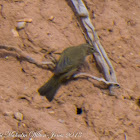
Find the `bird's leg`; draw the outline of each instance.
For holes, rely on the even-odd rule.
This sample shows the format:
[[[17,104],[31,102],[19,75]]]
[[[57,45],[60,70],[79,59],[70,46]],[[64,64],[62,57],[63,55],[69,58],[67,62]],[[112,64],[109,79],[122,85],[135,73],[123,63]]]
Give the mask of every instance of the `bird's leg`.
[[[49,61],[43,61],[42,64],[44,65],[48,65],[50,69],[54,69],[56,65],[57,61],[52,55],[49,55],[49,58],[52,60],[48,62]]]
[[[57,61],[53,56],[49,56],[49,57],[53,63],[54,64],[56,65]]]
[[[120,85],[118,83],[114,82],[107,81],[103,78],[99,78],[89,74],[85,73],[80,73],[76,74],[72,77],[76,78],[84,76],[85,77],[91,78],[98,81],[103,82],[108,85],[114,85],[120,87]]]
[[[51,55],[47,56],[50,57],[48,58],[52,60],[50,62],[46,61],[43,61],[42,63],[43,65],[47,65],[50,70],[54,70],[55,67],[57,63],[57,60],[55,59],[56,58]]]
[[[65,74],[66,79],[65,77],[66,81],[67,80],[71,78],[73,74],[77,71],[77,68],[76,68],[74,69],[73,69]]]

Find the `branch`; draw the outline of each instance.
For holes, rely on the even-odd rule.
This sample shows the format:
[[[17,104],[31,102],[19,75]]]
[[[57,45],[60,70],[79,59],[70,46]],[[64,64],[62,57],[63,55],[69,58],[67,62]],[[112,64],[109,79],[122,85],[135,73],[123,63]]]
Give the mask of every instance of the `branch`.
[[[39,67],[45,69],[46,69],[48,68],[44,65],[53,65],[51,66],[55,67],[55,64],[52,62],[40,62],[38,61],[26,54],[24,52],[17,48],[11,46],[5,45],[0,45],[0,49],[3,49],[9,51],[15,52],[19,55],[16,55],[17,57],[22,59],[23,60],[28,61],[30,63],[34,64]]]
[[[106,80],[111,83],[111,82],[113,83],[117,83],[117,81],[114,69],[106,53],[99,40],[99,38],[96,32],[94,27],[91,22],[88,11],[85,5],[82,0],[71,0],[72,3],[75,9],[72,10],[74,10],[74,13],[76,9],[76,12],[80,18],[80,22],[82,27],[86,30],[86,33],[87,37],[85,38],[88,38],[88,43],[89,41],[91,45],[92,44],[99,53],[99,55],[93,54],[96,60],[96,62],[99,67],[102,71]],[[110,94],[114,94],[112,89],[114,86],[114,84],[111,84],[109,87],[110,90]]]
[[[75,74],[73,77],[75,78],[82,77],[82,76],[90,78],[96,80],[100,82],[104,82],[105,84],[110,85],[119,86],[119,84],[115,82],[111,82],[107,81],[103,78],[99,78],[87,73],[77,73],[79,74]]]

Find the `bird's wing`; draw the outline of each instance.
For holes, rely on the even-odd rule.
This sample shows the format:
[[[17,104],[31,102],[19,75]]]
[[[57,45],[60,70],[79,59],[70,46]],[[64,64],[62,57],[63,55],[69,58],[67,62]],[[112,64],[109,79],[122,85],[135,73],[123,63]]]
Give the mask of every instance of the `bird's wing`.
[[[63,54],[62,54],[58,62],[58,64],[57,64],[55,69],[54,72],[56,75],[65,73],[71,70],[74,66],[73,67],[73,62],[71,60],[67,55]]]

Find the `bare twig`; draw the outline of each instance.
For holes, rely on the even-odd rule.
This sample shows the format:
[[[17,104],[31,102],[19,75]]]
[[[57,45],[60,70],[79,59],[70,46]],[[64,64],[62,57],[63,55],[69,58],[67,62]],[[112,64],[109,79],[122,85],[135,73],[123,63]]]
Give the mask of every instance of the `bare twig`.
[[[2,17],[5,19],[6,19],[6,18],[3,13],[3,4],[0,4],[1,8],[0,12]]]
[[[54,66],[56,65],[52,62],[39,62],[28,55],[24,53],[24,52],[19,49],[12,46],[4,45],[0,45],[0,49],[3,49],[9,51],[15,52],[19,55],[17,55],[18,58],[22,58],[22,60],[28,61],[30,63],[34,64],[39,67],[47,69],[48,68],[44,66],[46,65],[50,65]]]
[[[106,81],[104,78],[99,78],[87,73],[78,73],[79,74],[76,74],[72,77],[76,78],[85,76],[83,77],[86,77],[91,78],[100,82],[103,82],[108,85],[112,85],[119,86],[119,84],[118,83]]]
[[[101,55],[98,55],[94,54],[96,61],[98,65],[102,71],[106,80],[110,83],[112,82],[113,83],[117,83],[117,81],[114,69],[106,53],[99,40],[99,38],[96,32],[95,33],[95,29],[91,22],[88,11],[83,1],[81,0],[71,0],[72,3],[75,9],[72,9],[75,11],[76,10],[77,13],[80,18],[80,23],[81,21],[82,25],[86,31],[87,36],[88,40],[95,48],[99,53]],[[110,84],[110,94],[112,95],[114,94],[112,88],[113,86],[114,88],[114,84]]]
[[[127,135],[124,133],[125,140],[127,140]]]

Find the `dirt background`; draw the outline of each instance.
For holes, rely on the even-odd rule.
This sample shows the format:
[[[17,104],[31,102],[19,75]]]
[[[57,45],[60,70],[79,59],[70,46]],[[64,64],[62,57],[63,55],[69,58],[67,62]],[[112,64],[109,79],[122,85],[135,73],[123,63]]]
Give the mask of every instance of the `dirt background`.
[[[15,56],[16,52],[11,52],[1,49],[0,52],[0,139],[24,139],[31,140],[38,139],[63,140],[67,139],[78,140],[76,139],[83,140],[87,139],[92,140],[140,140],[140,109],[138,105],[138,100],[140,97],[140,0],[86,0],[86,4],[88,8],[92,22],[94,25],[102,43],[115,69],[118,81],[120,84],[121,88],[116,90],[117,98],[105,94],[108,90],[103,83],[95,81],[90,82],[84,79],[73,80],[66,85],[61,86],[55,98],[51,103],[46,99],[39,96],[37,89],[52,76],[52,72],[38,67],[37,66],[26,61],[19,61]],[[69,46],[82,44],[86,42],[82,33],[77,23],[77,20],[70,6],[68,1],[62,0],[0,0],[0,44],[10,45],[19,49],[30,56],[39,61],[48,61],[51,52],[60,52]],[[32,19],[32,23],[27,23],[24,29],[15,32],[15,28],[19,19]],[[90,58],[88,59],[90,67],[86,71],[98,77],[103,77],[96,67],[95,63],[91,63]],[[60,56],[54,54],[53,56],[57,58]],[[23,136],[19,136],[19,134],[24,134],[25,138]],[[14,116],[18,113],[19,118]],[[19,33],[18,37],[15,33]]]

